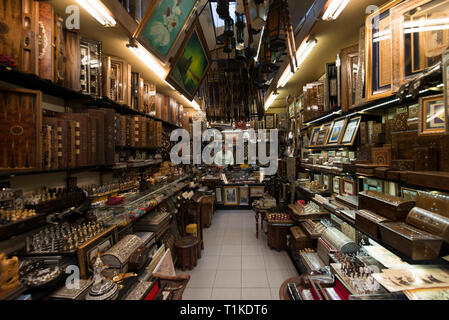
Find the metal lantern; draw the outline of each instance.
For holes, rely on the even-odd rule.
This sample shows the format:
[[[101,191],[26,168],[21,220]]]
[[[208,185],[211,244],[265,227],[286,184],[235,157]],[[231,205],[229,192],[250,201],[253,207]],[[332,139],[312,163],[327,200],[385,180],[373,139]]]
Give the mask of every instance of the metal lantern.
[[[281,51],[286,49],[286,37],[283,24],[282,9],[283,1],[273,1],[268,12],[267,25],[270,48]]]
[[[217,7],[216,11],[220,18],[224,20],[230,16],[229,11],[229,1],[227,0],[217,0]]]
[[[224,42],[224,46],[223,51],[226,53],[232,53],[232,38],[227,36],[226,36],[223,38]]]
[[[236,18],[237,36],[237,43],[240,44],[244,44],[245,39],[244,36],[244,30],[246,25],[244,17],[244,14],[242,14],[236,13]]]
[[[234,20],[230,17],[229,17],[224,20],[225,25],[224,34],[224,35],[228,37],[233,37],[234,35]]]

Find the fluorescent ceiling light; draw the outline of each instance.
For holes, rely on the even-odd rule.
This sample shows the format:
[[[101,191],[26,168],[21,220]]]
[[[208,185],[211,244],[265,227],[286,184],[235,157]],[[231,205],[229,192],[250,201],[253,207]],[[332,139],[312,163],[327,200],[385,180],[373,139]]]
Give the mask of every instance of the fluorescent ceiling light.
[[[317,40],[316,39],[312,37],[306,42],[301,45],[298,49],[296,55],[297,53],[297,59],[298,63],[297,67],[294,72],[296,72],[316,45],[317,44]],[[281,76],[278,82],[277,87],[278,88],[283,88],[293,76],[294,74],[291,70],[291,69],[290,65],[288,65]]]
[[[165,81],[165,77],[166,77],[168,73],[166,69],[162,66],[156,58],[136,41],[135,41],[131,44],[126,46],[140,59],[140,60],[158,76],[161,80]],[[171,85],[170,87],[174,89]]]
[[[317,44],[317,40],[316,39],[312,37],[307,42],[302,44],[297,51],[297,55],[298,67],[298,69],[311,52],[316,45]]]
[[[345,8],[349,2],[351,0],[329,0],[331,1],[322,17],[323,20],[336,20]]]
[[[112,16],[109,11],[101,1],[97,0],[76,0],[78,3],[80,5],[93,17],[99,22],[103,25],[108,27],[112,27],[116,25],[116,21]]]
[[[192,108],[193,108],[197,111],[203,112],[202,111],[202,110],[198,103],[197,104],[196,100],[191,100],[193,101],[188,100],[182,93],[181,96]]]
[[[276,99],[276,97],[280,94],[276,94],[272,92],[265,103],[264,107],[266,111],[267,110],[268,110]]]

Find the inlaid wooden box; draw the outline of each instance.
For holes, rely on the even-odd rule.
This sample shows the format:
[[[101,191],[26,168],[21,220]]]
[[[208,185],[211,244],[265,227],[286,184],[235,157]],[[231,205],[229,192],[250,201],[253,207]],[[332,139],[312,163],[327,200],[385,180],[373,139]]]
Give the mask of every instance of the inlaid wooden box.
[[[293,246],[295,250],[299,250],[307,248],[312,248],[313,244],[313,242],[311,238],[304,232],[302,228],[298,226],[295,226],[290,228],[291,239]]]
[[[370,237],[375,240],[380,240],[379,223],[384,222],[388,222],[388,219],[373,212],[368,210],[360,210],[356,212],[356,226]]]
[[[410,212],[406,220],[407,223],[416,227],[420,229],[442,238],[447,242],[449,242],[449,218],[435,213],[419,207],[414,207]]]
[[[103,96],[104,96],[115,102],[129,106],[131,105],[131,66],[124,60],[119,58],[108,56],[102,57],[103,63]]]
[[[80,78],[81,92],[96,97],[100,98],[102,94],[102,70],[101,66],[102,56],[102,43],[99,41],[92,40],[84,38],[81,38],[80,43],[81,69]]]
[[[406,201],[402,198],[385,195],[375,191],[370,190],[366,191],[359,192],[359,209],[366,209],[389,219],[393,221],[405,221],[406,217],[410,211],[415,205],[415,201]]]
[[[277,226],[274,224],[269,223],[268,226],[268,231],[267,240],[269,248],[278,250],[279,251],[283,250],[287,248],[287,236],[289,232],[290,228],[290,226]]]
[[[64,29],[64,39],[65,43],[64,54],[64,87],[72,89],[76,91],[81,91],[80,75],[81,71],[80,67],[81,63],[80,48],[80,35],[78,31],[74,30],[70,30]]]
[[[438,258],[443,241],[442,239],[427,232],[418,229],[412,226],[402,222],[388,222],[380,224],[380,233],[382,241],[389,245],[408,257],[413,260],[432,260]]]
[[[23,89],[12,89],[0,88],[1,113],[0,120],[0,131],[2,139],[0,139],[0,150],[1,156],[0,171],[41,170],[42,149],[41,142],[42,116],[42,95],[40,91],[27,90]]]

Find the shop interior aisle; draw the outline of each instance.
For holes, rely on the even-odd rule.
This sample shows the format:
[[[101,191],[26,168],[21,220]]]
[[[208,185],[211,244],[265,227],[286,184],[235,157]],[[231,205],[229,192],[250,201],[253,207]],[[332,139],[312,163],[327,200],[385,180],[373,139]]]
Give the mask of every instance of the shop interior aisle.
[[[247,210],[236,210],[232,211],[217,211],[213,219],[212,226],[204,231],[205,247],[202,256],[198,261],[198,265],[191,271],[185,271],[177,270],[177,274],[188,273],[191,277],[183,297],[183,300],[279,300],[279,288],[285,280],[298,274],[286,251],[277,252],[268,248],[266,236],[263,232],[259,233],[259,239],[256,239],[255,221],[254,212]]]

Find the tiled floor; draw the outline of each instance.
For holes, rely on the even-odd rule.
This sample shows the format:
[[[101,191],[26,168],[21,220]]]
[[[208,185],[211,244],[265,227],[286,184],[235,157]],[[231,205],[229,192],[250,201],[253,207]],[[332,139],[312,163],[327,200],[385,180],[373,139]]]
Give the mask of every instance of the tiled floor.
[[[188,273],[191,277],[183,296],[184,300],[279,300],[279,289],[282,283],[289,278],[298,275],[286,251],[278,252],[268,248],[266,236],[263,232],[259,232],[259,239],[256,239],[254,211],[217,211],[214,216],[211,227],[204,230],[205,247],[196,267],[191,271],[185,271],[177,270],[177,274]]]

